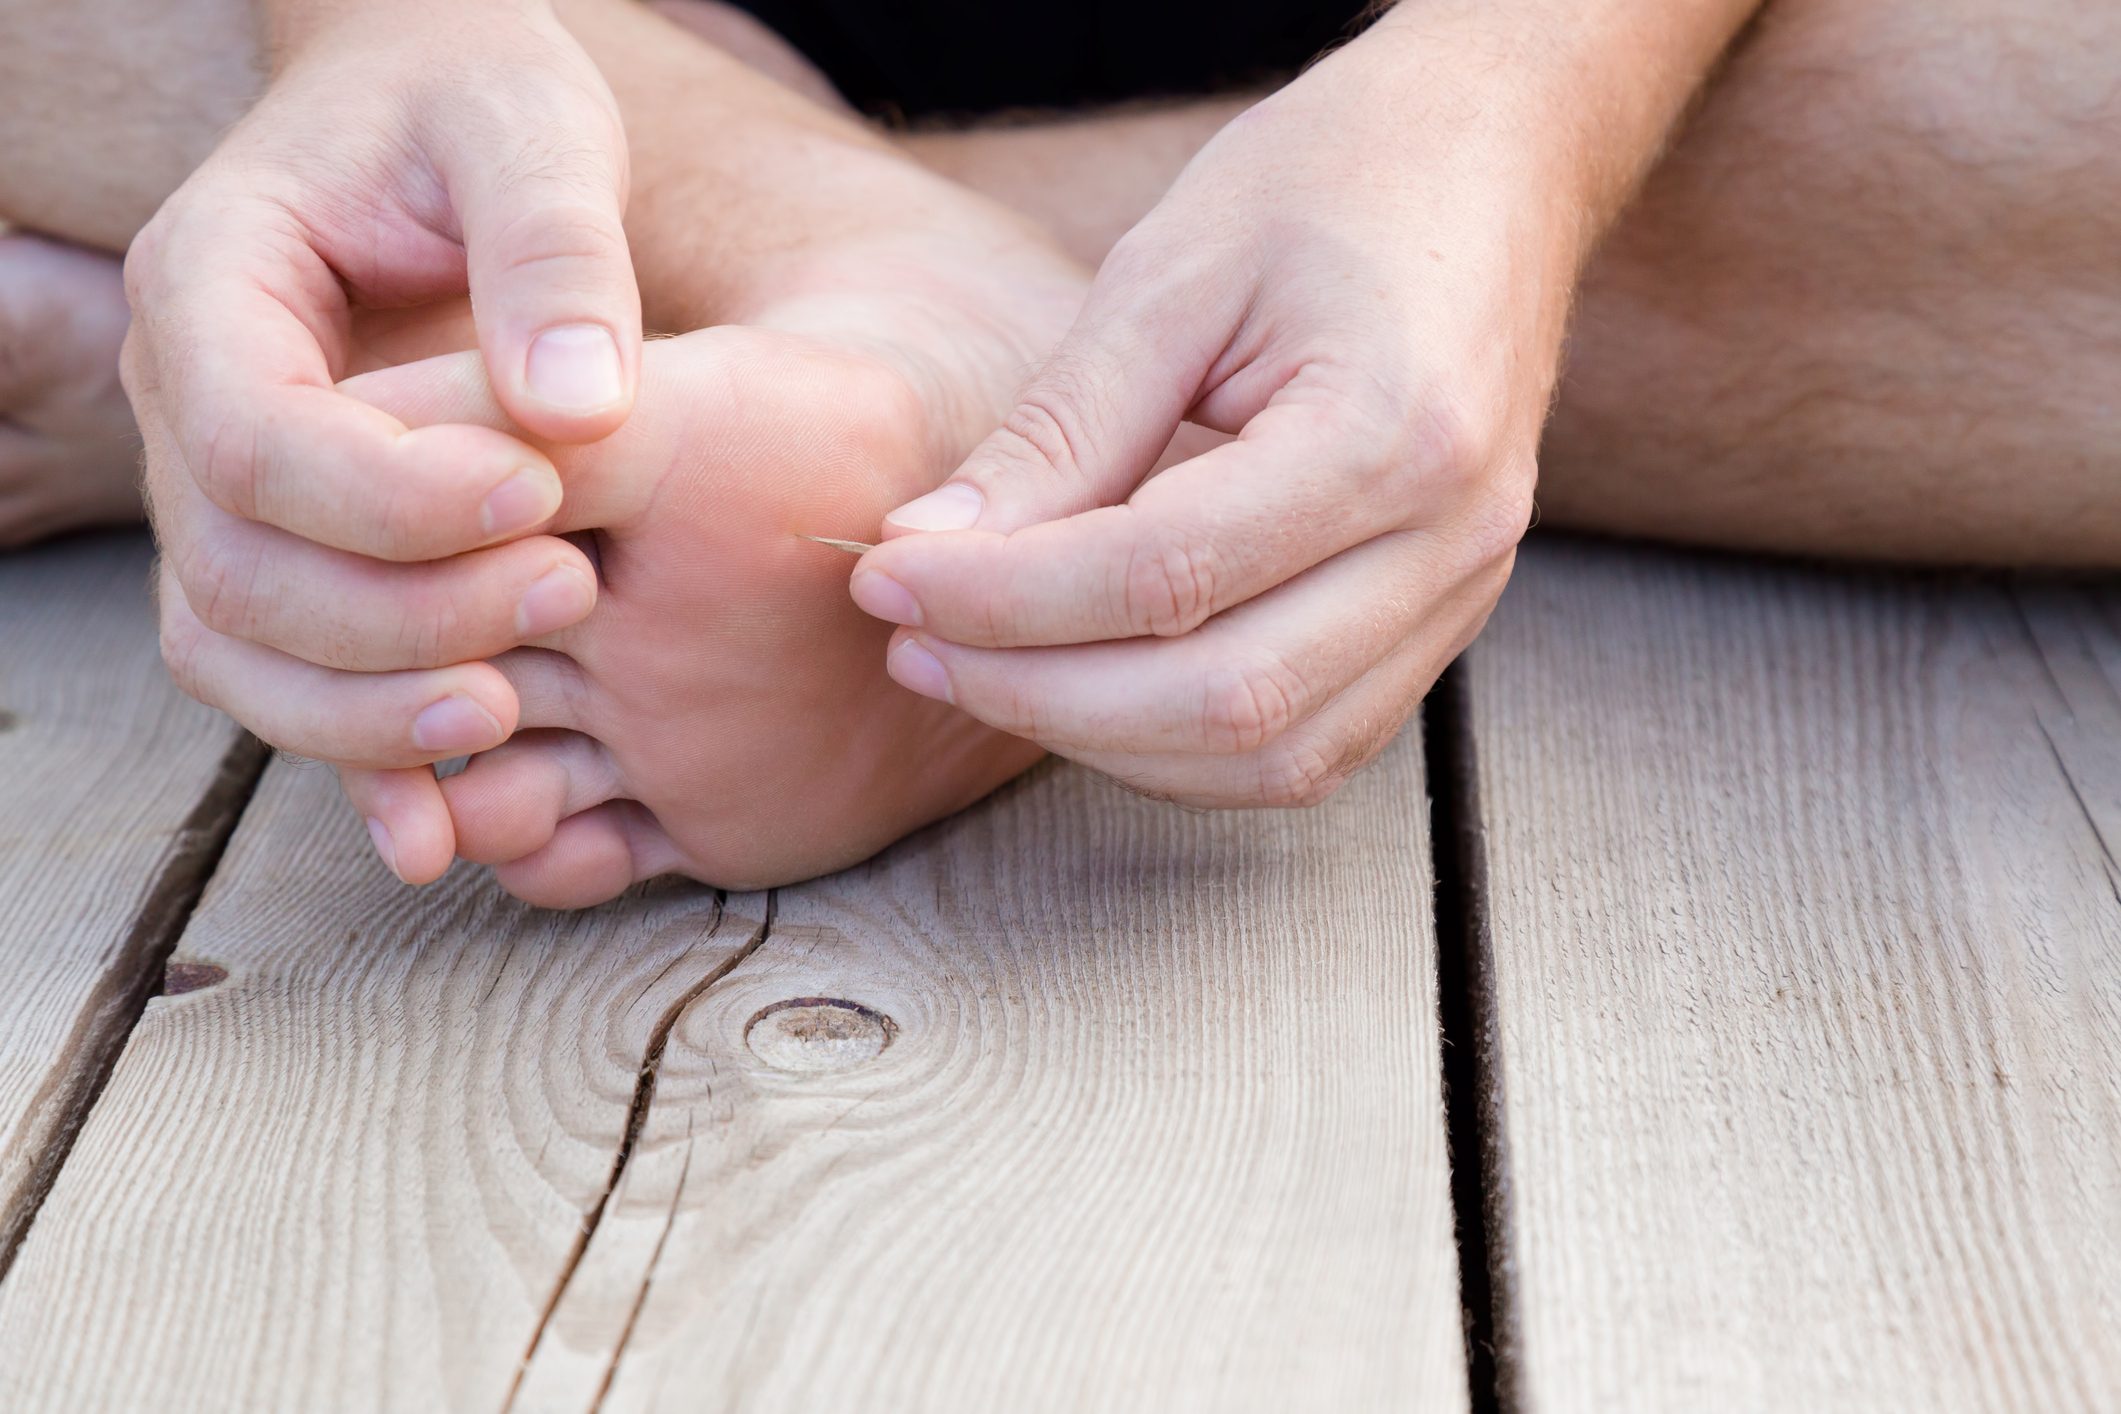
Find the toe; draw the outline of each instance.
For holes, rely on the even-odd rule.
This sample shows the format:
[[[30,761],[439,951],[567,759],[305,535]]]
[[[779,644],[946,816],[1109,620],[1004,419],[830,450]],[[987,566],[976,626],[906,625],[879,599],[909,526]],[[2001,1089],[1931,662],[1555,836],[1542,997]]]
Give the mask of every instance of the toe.
[[[491,659],[492,664],[515,688],[519,702],[518,728],[554,728],[578,731],[584,727],[587,716],[583,707],[588,683],[578,664],[564,653],[538,648],[520,648]]]
[[[619,792],[618,772],[602,744],[577,732],[528,731],[472,759],[464,771],[443,781],[440,788],[454,824],[456,851],[464,857],[485,864],[500,864],[524,858],[548,844],[563,821],[614,798]]]
[[[494,870],[496,880],[510,893],[534,905],[550,908],[583,908],[610,900],[638,881],[676,870],[683,864],[679,852],[645,808],[633,801],[612,801],[562,821],[547,844],[531,854]]]
[[[367,825],[373,844],[384,865],[406,883],[425,884],[442,876],[456,854],[450,815],[431,767],[398,770],[341,769],[340,776],[343,792]]]

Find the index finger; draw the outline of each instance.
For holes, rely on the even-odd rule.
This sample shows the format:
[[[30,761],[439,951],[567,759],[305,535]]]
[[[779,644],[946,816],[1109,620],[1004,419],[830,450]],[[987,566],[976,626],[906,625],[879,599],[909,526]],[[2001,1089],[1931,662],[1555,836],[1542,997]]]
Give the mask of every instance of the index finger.
[[[1177,636],[1355,545],[1408,522],[1418,499],[1368,440],[1325,411],[1299,402],[1264,409],[1238,437],[1144,482],[1128,501],[1003,534],[973,531],[933,533],[890,540],[865,555],[849,583],[855,601],[871,614],[973,647],[1020,647]]]
[[[135,314],[124,357],[125,384],[143,426],[158,425],[186,471],[210,500],[225,510],[342,549],[393,560],[431,559],[527,532],[548,523],[561,501],[560,479],[543,453],[493,428],[451,425],[410,431],[390,415],[334,390],[332,371],[345,357],[349,309],[338,279],[292,218],[275,204],[251,198],[240,205],[232,221],[224,205],[209,227],[188,205],[173,205],[127,257],[127,290]]]

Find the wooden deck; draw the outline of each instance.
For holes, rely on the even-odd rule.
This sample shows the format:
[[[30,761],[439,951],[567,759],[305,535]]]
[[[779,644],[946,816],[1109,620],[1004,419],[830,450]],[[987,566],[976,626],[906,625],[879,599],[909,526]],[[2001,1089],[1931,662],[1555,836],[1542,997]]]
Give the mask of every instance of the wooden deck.
[[[2121,1387],[2121,587],[1845,573],[1559,541],[1532,546],[1493,626],[1379,766],[1318,812],[1210,816],[1157,807],[1055,765],[849,874],[760,896],[660,885],[580,916],[531,911],[465,871],[417,893],[388,882],[323,769],[275,759],[167,686],[155,652],[142,541],[116,536],[0,559],[0,1410],[2115,1410]]]

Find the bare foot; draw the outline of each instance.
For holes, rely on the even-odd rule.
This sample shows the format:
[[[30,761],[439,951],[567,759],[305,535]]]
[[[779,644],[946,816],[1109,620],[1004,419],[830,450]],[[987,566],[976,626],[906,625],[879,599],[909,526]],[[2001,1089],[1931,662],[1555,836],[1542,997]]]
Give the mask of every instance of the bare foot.
[[[54,534],[93,525],[137,521],[142,513],[138,484],[139,441],[118,374],[118,354],[130,319],[117,260],[22,233],[0,233],[0,549],[17,547]]]
[[[590,618],[496,662],[518,688],[524,732],[443,783],[459,854],[491,865],[509,891],[546,906],[582,906],[609,898],[637,880],[672,871],[728,887],[763,887],[840,868],[989,792],[1039,758],[1039,749],[898,687],[883,672],[890,627],[858,611],[846,595],[850,556],[798,534],[875,540],[883,513],[936,484],[1000,417],[1025,369],[1063,330],[1083,289],[1083,274],[1016,224],[1001,221],[972,242],[873,250],[788,281],[750,327],[724,326],[649,344],[636,411],[618,435],[585,448],[550,448],[567,488],[564,521],[592,534],[602,587]],[[475,356],[455,356],[367,375],[345,386],[410,422],[501,421]]]

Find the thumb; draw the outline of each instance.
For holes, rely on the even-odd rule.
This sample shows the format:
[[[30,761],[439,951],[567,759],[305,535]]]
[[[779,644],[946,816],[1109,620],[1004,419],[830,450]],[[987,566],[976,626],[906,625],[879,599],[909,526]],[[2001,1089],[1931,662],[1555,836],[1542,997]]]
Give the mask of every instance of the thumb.
[[[915,532],[974,529],[1006,532],[1124,500],[1149,473],[1200,390],[1207,367],[1228,333],[1203,306],[1167,290],[1146,290],[1138,280],[1110,281],[1100,276],[1073,328],[1037,371],[998,430],[984,439],[944,485],[886,515],[884,538]]]
[[[562,444],[593,441],[614,432],[629,414],[637,388],[642,334],[640,298],[622,222],[628,167],[623,132],[615,115],[588,104],[566,116],[544,115],[541,135],[528,139],[518,132],[496,142],[462,144],[440,164],[461,224],[478,340],[496,398],[517,424],[533,434]]]

